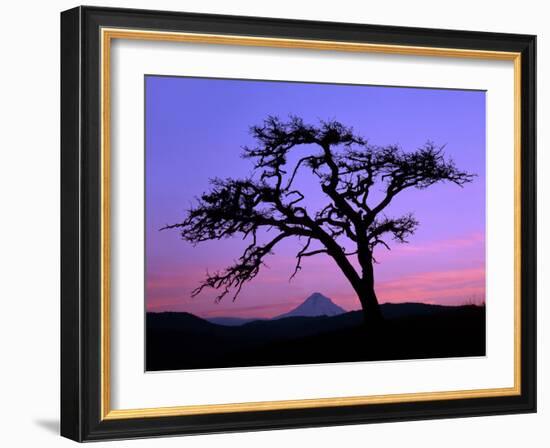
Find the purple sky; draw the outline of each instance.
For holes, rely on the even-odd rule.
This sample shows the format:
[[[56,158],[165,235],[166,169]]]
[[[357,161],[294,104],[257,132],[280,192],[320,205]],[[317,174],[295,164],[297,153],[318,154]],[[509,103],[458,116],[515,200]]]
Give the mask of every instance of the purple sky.
[[[285,119],[290,115],[298,115],[308,122],[335,119],[347,125],[376,145],[398,144],[406,151],[414,150],[429,140],[439,145],[446,144],[445,151],[461,169],[477,174],[475,181],[460,188],[453,184],[437,184],[425,190],[412,189],[401,193],[387,209],[387,216],[396,216],[411,211],[421,223],[407,245],[391,244],[392,251],[380,249],[374,254],[379,262],[375,267],[377,296],[381,302],[423,301],[428,303],[457,304],[485,300],[485,92],[471,91],[212,79],[146,76],[146,306],[149,311],[178,310],[205,316],[232,316],[269,317],[289,310],[317,290],[348,310],[360,308],[351,287],[330,258],[321,255],[305,259],[300,273],[289,283],[295,264],[295,255],[303,243],[293,240],[284,241],[267,261],[268,267],[246,286],[235,303],[228,295],[220,304],[214,303],[215,291],[209,290],[192,299],[190,293],[207,273],[222,269],[238,258],[247,243],[238,238],[204,243],[195,247],[181,240],[176,230],[158,231],[163,226],[181,221],[197,196],[209,189],[208,178],[245,177],[251,173],[251,161],[240,158],[241,146],[254,144],[248,129],[271,114]],[[316,180],[304,170],[299,184],[301,191],[309,196],[308,209],[324,203]]]

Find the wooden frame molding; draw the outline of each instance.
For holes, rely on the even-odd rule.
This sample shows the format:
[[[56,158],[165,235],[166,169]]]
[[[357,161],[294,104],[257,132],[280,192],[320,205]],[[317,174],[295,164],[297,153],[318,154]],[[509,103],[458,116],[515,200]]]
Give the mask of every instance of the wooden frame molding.
[[[521,248],[520,242],[521,228],[521,113],[521,54],[517,52],[507,52],[410,46],[289,39],[280,39],[222,35],[145,31],[143,30],[103,28],[101,32],[102,90],[102,194],[102,308],[102,329],[101,333],[102,361],[101,383],[102,387],[102,419],[148,418],[153,417],[194,415],[203,414],[309,408],[390,403],[402,403],[419,401],[511,396],[521,394],[520,367],[521,348],[520,307],[521,274],[520,270]],[[437,57],[451,57],[514,61],[514,127],[515,179],[514,183],[515,233],[514,249],[515,253],[515,285],[514,300],[515,306],[514,329],[514,387],[503,388],[363,396],[237,403],[213,405],[198,405],[118,410],[110,407],[110,279],[110,143],[110,54],[111,43],[115,39],[194,43],[220,45],[252,46],[330,51],[360,52]]]

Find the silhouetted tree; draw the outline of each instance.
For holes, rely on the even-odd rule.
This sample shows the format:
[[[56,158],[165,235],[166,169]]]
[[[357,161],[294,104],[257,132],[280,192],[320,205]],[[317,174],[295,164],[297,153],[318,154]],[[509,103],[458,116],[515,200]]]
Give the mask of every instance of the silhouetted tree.
[[[388,238],[404,244],[419,224],[411,213],[395,218],[384,215],[384,210],[399,193],[408,188],[424,189],[438,182],[448,181],[460,186],[471,181],[474,175],[459,170],[452,160],[445,160],[443,149],[429,142],[413,152],[405,152],[395,145],[381,147],[370,144],[350,128],[336,121],[320,122],[317,126],[306,124],[299,117],[292,117],[286,122],[270,115],[261,125],[250,128],[257,146],[243,148],[243,157],[253,161],[254,171],[250,177],[242,179],[211,179],[211,190],[200,197],[196,206],[188,210],[185,221],[164,227],[179,229],[184,240],[195,244],[239,235],[250,242],[235,263],[222,271],[211,274],[191,293],[196,296],[206,287],[219,290],[218,301],[232,292],[234,301],[245,283],[256,277],[266,256],[273,252],[277,244],[288,238],[302,239],[304,244],[296,255],[297,262],[291,278],[300,270],[304,258],[322,254],[331,257],[350,283],[360,302],[366,322],[381,321],[381,315],[374,285],[373,251],[379,245],[389,249]],[[326,206],[319,210],[308,210],[304,194],[294,185],[303,170],[309,170],[318,180],[326,199]],[[291,165],[288,161],[290,152],[304,149]],[[259,229],[265,229],[269,239],[260,243]],[[372,193],[374,184],[380,184],[382,190]],[[355,268],[350,259],[356,257],[359,269]]]

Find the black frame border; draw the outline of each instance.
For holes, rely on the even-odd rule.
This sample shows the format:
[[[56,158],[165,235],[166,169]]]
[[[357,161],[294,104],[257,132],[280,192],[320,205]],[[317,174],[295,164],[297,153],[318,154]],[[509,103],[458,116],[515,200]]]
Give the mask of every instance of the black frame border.
[[[61,13],[61,435],[77,441],[82,441],[306,427],[536,412],[536,83],[536,36],[526,35],[309,21],[81,6]],[[331,407],[112,420],[101,420],[101,270],[100,233],[101,229],[100,134],[101,75],[100,32],[101,27],[239,35],[262,37],[322,40],[512,52],[521,52],[521,372],[521,395],[496,397]]]

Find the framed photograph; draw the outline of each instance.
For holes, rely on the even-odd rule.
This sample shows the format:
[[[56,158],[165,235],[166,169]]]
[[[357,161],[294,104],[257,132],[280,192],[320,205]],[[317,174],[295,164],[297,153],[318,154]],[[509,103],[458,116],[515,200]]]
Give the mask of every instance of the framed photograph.
[[[80,7],[61,13],[62,328],[61,434],[76,441],[536,412],[536,355],[535,36],[88,7]]]

